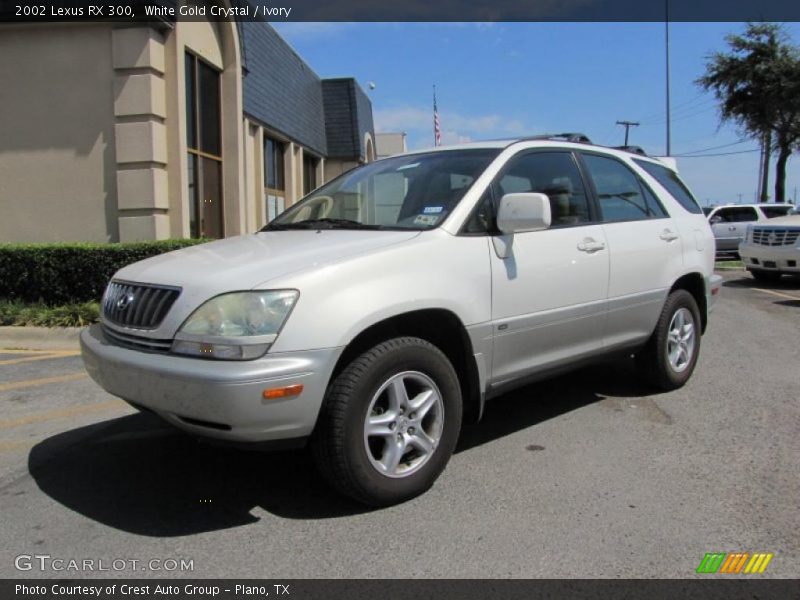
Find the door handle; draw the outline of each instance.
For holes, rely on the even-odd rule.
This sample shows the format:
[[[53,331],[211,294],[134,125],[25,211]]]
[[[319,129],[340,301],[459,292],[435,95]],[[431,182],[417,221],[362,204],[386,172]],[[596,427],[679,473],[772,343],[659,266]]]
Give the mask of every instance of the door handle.
[[[604,242],[594,240],[593,238],[586,238],[577,245],[577,249],[581,251],[591,253],[596,252],[602,250],[606,247]]]
[[[666,229],[658,236],[663,240],[667,242],[671,242],[679,238],[679,236],[670,230]]]

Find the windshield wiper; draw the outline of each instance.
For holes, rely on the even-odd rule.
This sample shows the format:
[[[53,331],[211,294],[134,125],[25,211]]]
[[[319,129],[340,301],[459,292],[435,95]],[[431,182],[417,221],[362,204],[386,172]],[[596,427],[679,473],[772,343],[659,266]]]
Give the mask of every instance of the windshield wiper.
[[[345,229],[360,229],[377,230],[382,229],[382,225],[365,224],[357,221],[346,219],[324,218],[307,220],[294,223],[271,223],[265,226],[261,231],[281,230],[290,229],[332,229],[336,228]]]

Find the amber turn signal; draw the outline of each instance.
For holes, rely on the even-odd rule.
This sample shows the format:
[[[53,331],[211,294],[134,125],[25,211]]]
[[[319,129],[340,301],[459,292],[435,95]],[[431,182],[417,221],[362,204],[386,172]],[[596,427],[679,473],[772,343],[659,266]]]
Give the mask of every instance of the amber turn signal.
[[[304,386],[301,384],[295,384],[293,385],[277,388],[264,389],[263,394],[263,398],[266,400],[274,400],[297,396],[302,393]]]

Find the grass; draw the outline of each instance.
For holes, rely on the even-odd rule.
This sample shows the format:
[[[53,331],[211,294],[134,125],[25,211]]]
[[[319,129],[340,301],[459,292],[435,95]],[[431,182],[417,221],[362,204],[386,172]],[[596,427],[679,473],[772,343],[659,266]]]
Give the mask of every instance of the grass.
[[[0,326],[32,326],[55,327],[82,327],[99,321],[99,303],[93,301],[53,306],[49,306],[42,303],[27,303],[15,300],[0,299]]]
[[[727,260],[723,261],[717,261],[715,264],[715,268],[730,269],[744,269],[743,263],[739,260]]]

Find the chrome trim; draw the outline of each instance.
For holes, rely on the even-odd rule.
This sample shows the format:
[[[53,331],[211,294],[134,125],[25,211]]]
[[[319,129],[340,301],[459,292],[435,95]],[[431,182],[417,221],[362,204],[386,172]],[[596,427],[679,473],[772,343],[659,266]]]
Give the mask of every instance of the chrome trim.
[[[102,312],[105,320],[120,327],[147,330],[156,329],[162,322],[182,291],[180,287],[130,282],[121,280],[112,280],[107,287],[102,300]]]

